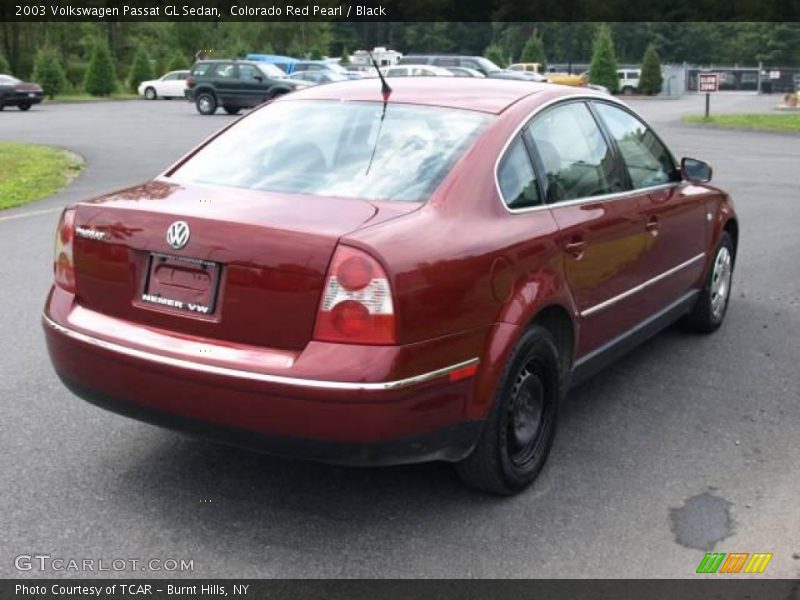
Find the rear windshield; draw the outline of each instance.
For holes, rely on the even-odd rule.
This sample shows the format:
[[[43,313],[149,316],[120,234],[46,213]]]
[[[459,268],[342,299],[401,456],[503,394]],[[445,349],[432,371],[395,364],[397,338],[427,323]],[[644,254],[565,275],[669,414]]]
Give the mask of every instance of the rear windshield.
[[[384,111],[382,102],[281,101],[264,108],[241,121],[201,150],[172,174],[176,181],[188,183],[203,183],[269,191],[380,200],[423,201],[429,197],[456,161],[473,142],[491,119],[490,115],[464,110],[391,104]]]

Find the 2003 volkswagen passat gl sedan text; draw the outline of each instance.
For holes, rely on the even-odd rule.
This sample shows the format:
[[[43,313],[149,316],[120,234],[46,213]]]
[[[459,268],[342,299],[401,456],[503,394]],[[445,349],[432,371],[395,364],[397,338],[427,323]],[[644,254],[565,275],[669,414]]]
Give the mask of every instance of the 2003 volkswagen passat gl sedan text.
[[[554,438],[559,402],[568,388],[677,318],[702,333],[716,330],[725,316],[738,237],[737,220],[728,195],[708,184],[712,169],[698,160],[678,162],[648,125],[615,98],[571,88],[521,81],[392,80],[393,89],[384,102],[377,79],[320,86],[282,97],[232,124],[149,183],[65,208],[56,235],[55,283],[45,304],[44,327],[54,369],[72,391],[95,404],[139,419],[284,456],[359,465],[389,464],[441,460],[453,462],[467,483],[499,494],[515,493],[532,482],[544,464]]]

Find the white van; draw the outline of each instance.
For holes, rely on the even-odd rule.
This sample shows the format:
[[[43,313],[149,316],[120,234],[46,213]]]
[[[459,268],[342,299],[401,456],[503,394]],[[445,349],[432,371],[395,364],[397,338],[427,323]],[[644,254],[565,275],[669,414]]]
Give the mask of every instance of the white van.
[[[617,72],[619,80],[619,89],[622,94],[629,95],[636,93],[638,90],[641,73],[641,69],[619,69]]]

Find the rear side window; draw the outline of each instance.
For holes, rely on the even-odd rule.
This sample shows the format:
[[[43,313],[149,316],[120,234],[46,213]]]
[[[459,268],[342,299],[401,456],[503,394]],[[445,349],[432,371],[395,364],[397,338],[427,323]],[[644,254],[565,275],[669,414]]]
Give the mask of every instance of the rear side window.
[[[192,75],[196,76],[202,76],[206,75],[209,71],[210,67],[212,66],[211,63],[199,63],[194,66],[192,70]]]
[[[549,109],[534,119],[526,133],[533,144],[544,168],[546,178],[547,202],[556,202],[608,194],[624,188],[611,151],[587,106],[581,102],[572,102]]]
[[[381,102],[342,102],[336,101],[282,100],[253,113],[210,142],[174,172],[173,177],[178,182],[210,184],[278,192],[381,200],[424,201],[433,192],[455,163],[474,142],[492,119],[490,115],[472,111],[390,103],[385,109]]]
[[[229,63],[220,63],[214,66],[213,71],[210,71],[210,74],[216,77],[226,79],[231,79],[235,77],[236,73],[236,65]]]
[[[539,205],[541,201],[537,181],[528,152],[522,140],[519,136],[509,148],[500,165],[498,172],[498,181],[503,199],[509,208],[516,209]]]
[[[605,103],[596,103],[595,107],[616,142],[627,168],[634,189],[645,188],[668,183],[673,180],[675,165],[668,150],[648,127],[628,112]]]

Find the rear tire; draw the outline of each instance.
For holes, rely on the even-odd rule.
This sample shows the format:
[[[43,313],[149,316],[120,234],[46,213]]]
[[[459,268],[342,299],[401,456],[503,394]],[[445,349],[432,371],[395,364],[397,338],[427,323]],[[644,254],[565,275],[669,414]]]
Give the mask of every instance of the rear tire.
[[[681,321],[685,328],[698,333],[710,333],[718,329],[724,320],[729,302],[731,289],[735,250],[731,236],[727,232],[723,232],[715,253],[704,287],[692,311]]]
[[[155,100],[157,99],[157,95],[156,90],[152,87],[147,87],[144,92],[144,95],[147,100]]]
[[[18,105],[19,110],[24,111],[28,111],[31,107],[32,105],[29,103],[22,103]]]
[[[197,96],[196,101],[196,108],[200,114],[208,116],[212,115],[216,112],[218,105],[215,97],[212,93],[204,92]]]
[[[626,96],[628,96],[633,95],[634,91],[634,88],[630,86],[624,86],[622,90],[622,94]]]
[[[513,351],[502,374],[494,402],[477,445],[468,457],[455,465],[462,480],[470,486],[498,495],[512,495],[528,487],[536,478],[547,460],[555,435],[562,383],[558,350],[550,333],[543,327],[534,325],[525,332]]]
[[[223,107],[226,113],[230,115],[235,115],[239,113],[242,107],[225,106]]]

